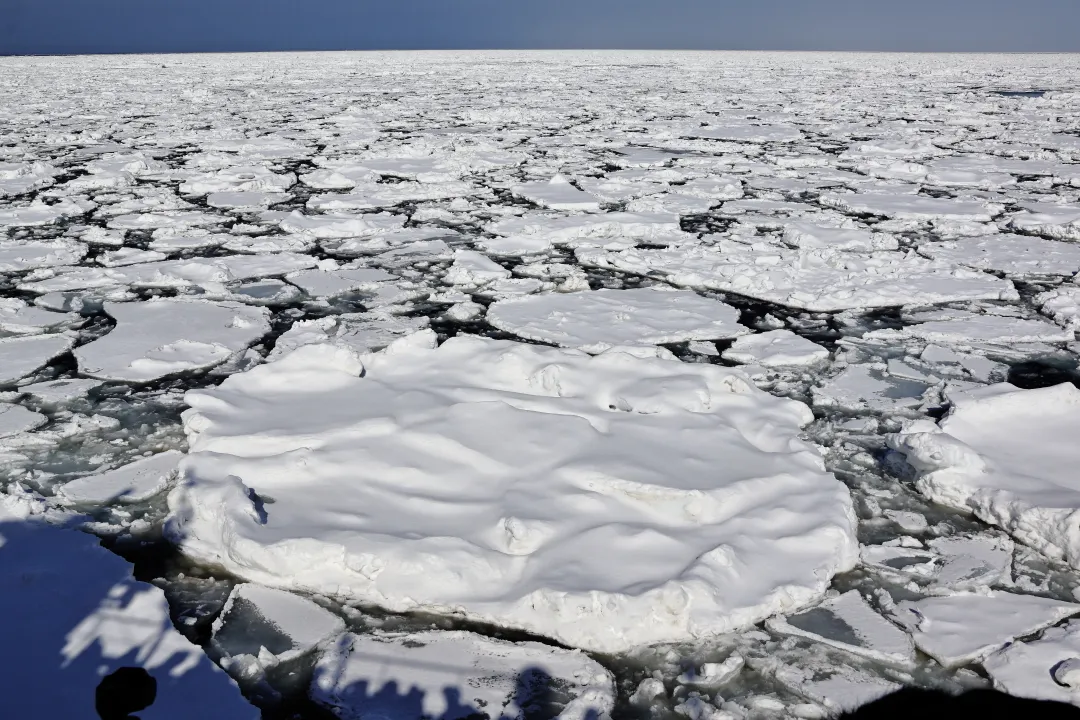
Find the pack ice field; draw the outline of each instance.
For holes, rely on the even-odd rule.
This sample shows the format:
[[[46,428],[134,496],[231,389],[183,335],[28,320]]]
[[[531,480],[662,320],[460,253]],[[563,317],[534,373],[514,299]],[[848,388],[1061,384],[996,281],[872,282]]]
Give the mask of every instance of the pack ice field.
[[[141,718],[638,718],[708,720],[823,719],[908,684],[953,691],[990,686],[1018,696],[1080,703],[1080,372],[1080,67],[1071,56],[564,52],[420,53],[0,58],[0,631],[4,692],[42,716],[82,716],[104,674],[134,664],[157,678],[159,699]]]

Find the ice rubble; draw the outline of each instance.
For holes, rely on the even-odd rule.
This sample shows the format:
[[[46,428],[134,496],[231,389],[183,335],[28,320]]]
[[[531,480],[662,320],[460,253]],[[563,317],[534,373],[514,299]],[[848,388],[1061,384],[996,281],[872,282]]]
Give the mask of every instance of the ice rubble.
[[[737,371],[610,352],[592,358],[575,352],[460,336],[433,350],[415,335],[362,362],[346,350],[325,345],[304,347],[271,364],[231,377],[218,389],[189,393],[185,422],[192,448],[180,486],[170,494],[169,536],[194,557],[224,566],[254,581],[378,604],[393,610],[420,609],[451,613],[547,635],[570,645],[609,652],[655,642],[709,637],[809,603],[822,595],[831,574],[850,568],[857,558],[852,510],[846,489],[823,470],[819,455],[794,437],[811,416],[805,406],[757,392]]]
[[[1072,436],[1080,420],[1080,390],[1069,384],[1025,391],[1004,383],[953,395],[952,410],[938,425],[923,420],[888,438],[891,447],[903,454],[919,473],[916,488],[930,499],[952,508],[972,512],[982,520],[1005,529],[1018,540],[1074,567],[1080,567],[1080,538],[1072,525],[1079,501]]]
[[[222,363],[242,351],[270,331],[268,311],[230,302],[213,302],[188,298],[164,298],[135,303],[106,303],[105,311],[117,321],[117,327],[103,337],[76,349],[75,354],[81,373],[95,378],[133,382],[146,382],[184,371],[206,369]]]
[[[310,694],[314,700],[332,709],[337,717],[347,720],[386,716],[401,720],[421,720],[435,716],[444,720],[461,720],[482,713],[487,717],[521,720],[535,713],[558,710],[558,720],[583,720],[608,717],[615,704],[614,682],[609,672],[581,652],[555,649],[535,643],[508,643],[464,631],[365,635],[346,634],[318,661]]]
[[[179,720],[193,717],[238,720],[258,717],[260,713],[243,699],[235,685],[192,643],[173,629],[164,592],[153,585],[134,581],[127,562],[103,549],[94,536],[54,526],[32,516],[43,512],[40,503],[18,495],[0,494],[0,577],[6,578],[0,598],[0,645],[6,654],[0,685],[7,713],[15,717],[91,717],[96,689],[103,677],[122,667],[143,667],[157,682],[156,702],[138,715],[146,720]]]
[[[283,664],[292,664],[301,658],[316,654],[345,632],[345,624],[342,619],[310,600],[289,592],[242,582],[234,587],[213,626],[211,645],[214,653],[222,658],[222,667],[241,682],[256,683],[264,680],[265,673]]]
[[[749,329],[738,324],[739,313],[736,309],[719,301],[705,298],[689,291],[667,291],[660,289],[641,288],[624,290],[603,290],[529,296],[498,301],[488,308],[487,321],[494,327],[524,338],[595,353],[623,345],[678,343],[689,340],[712,340],[727,339],[750,333]]]

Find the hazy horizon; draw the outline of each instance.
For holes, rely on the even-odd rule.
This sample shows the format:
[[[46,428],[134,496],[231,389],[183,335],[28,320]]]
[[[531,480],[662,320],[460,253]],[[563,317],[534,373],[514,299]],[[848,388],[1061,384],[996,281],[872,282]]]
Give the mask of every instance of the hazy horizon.
[[[147,2],[143,0],[9,0],[0,23],[0,55],[390,50],[662,50],[892,52],[1064,53],[1080,52],[1080,4],[1058,0],[1031,0],[1023,5],[1007,0],[911,0],[907,3],[830,0],[808,3],[791,0],[759,0],[751,5],[720,0],[595,0],[500,3],[493,0],[401,0],[392,4],[341,0],[311,0],[301,5],[293,0],[191,0],[187,2]]]

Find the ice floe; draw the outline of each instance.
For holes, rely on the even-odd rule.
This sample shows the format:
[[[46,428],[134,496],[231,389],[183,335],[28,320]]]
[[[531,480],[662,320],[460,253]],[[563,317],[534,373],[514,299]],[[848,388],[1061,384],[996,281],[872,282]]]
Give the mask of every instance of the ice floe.
[[[65,503],[85,505],[103,505],[111,501],[134,502],[145,500],[162,491],[176,472],[182,453],[169,450],[103,473],[81,477],[66,483],[57,489],[57,494]]]
[[[421,720],[432,717],[453,720],[475,717],[524,718],[537,711],[556,712],[558,720],[583,720],[607,717],[615,705],[614,681],[609,672],[582,653],[531,643],[511,643],[459,631],[403,634],[345,635],[317,663],[310,696],[344,720],[356,720],[373,717],[391,717],[402,720]]]
[[[827,359],[830,353],[827,349],[800,336],[789,330],[778,329],[737,338],[731,346],[722,353],[723,359],[742,364],[778,367],[809,366],[820,363]]]
[[[147,382],[179,372],[206,369],[222,363],[242,351],[269,332],[268,312],[264,309],[228,302],[215,302],[185,298],[166,298],[134,303],[106,303],[105,311],[117,321],[117,327],[103,337],[74,350],[81,373],[95,378],[135,382]]]
[[[603,290],[529,296],[495,302],[487,311],[487,320],[492,326],[524,338],[597,353],[616,346],[646,344],[664,344],[703,339],[716,340],[747,334],[750,330],[738,324],[738,310],[721,302],[702,297],[692,292],[643,288],[624,290]]]
[[[796,609],[820,597],[829,576],[857,561],[847,489],[822,470],[820,457],[794,437],[810,416],[804,405],[768,397],[731,370],[609,352],[592,358],[574,352],[459,336],[435,350],[411,339],[363,361],[338,348],[314,345],[224,382],[220,389],[189,394],[185,420],[193,444],[180,487],[170,495],[170,536],[193,556],[225,565],[244,577],[274,585],[319,591],[387,607],[448,612],[544,634],[574,646],[610,651],[666,640],[703,638],[748,625],[778,611]]]
[[[916,484],[920,492],[936,502],[975,514],[982,520],[1005,529],[1019,541],[1080,568],[1080,541],[1071,523],[1080,504],[1073,464],[1070,435],[1080,420],[1080,390],[1069,384],[1025,391],[1004,383],[955,395],[950,413],[936,426],[924,420],[888,438],[890,445],[904,455],[920,474]]]

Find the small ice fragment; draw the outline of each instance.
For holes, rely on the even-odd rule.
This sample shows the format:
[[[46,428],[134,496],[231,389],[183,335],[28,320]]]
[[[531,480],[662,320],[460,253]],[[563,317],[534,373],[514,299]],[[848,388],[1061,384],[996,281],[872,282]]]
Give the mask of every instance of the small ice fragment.
[[[828,350],[785,329],[779,329],[738,338],[732,346],[723,352],[722,357],[730,361],[745,364],[755,364],[767,367],[806,366],[820,363],[829,357]]]
[[[67,504],[90,505],[103,505],[112,501],[129,502],[138,502],[148,499],[165,488],[170,478],[175,472],[183,453],[174,450],[170,450],[103,473],[77,478],[58,488],[57,494]]]

